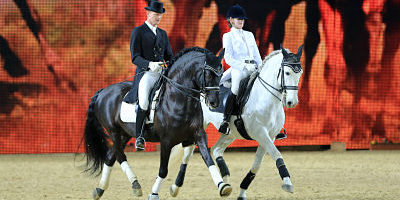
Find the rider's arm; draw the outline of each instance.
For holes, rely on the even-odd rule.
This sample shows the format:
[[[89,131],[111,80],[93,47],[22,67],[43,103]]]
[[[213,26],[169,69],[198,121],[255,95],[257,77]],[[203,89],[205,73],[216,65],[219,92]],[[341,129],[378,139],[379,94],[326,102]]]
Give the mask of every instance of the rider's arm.
[[[224,53],[225,62],[233,68],[239,70],[243,70],[244,66],[244,62],[242,62],[238,60],[235,59],[233,55],[233,53],[234,55],[232,43],[235,41],[232,41],[233,37],[227,33],[226,32],[223,36],[223,48],[225,48],[225,55]]]
[[[148,70],[149,62],[151,61],[147,60],[141,56],[143,53],[141,37],[140,33],[140,29],[136,28],[135,27],[132,31],[130,43],[131,56],[131,60],[133,64],[134,64],[138,67],[142,68],[144,70]]]

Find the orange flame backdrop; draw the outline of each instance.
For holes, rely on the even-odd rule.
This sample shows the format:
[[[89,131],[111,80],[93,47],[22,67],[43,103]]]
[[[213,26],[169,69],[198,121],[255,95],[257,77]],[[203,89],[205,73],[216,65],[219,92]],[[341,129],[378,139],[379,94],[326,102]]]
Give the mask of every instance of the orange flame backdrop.
[[[277,145],[322,145],[337,141],[345,142],[349,149],[366,149],[372,140],[400,143],[400,94],[397,90],[400,84],[399,58],[400,28],[400,0],[360,0],[268,1],[198,0],[194,1],[174,0],[163,0],[166,12],[160,25],[168,33],[174,52],[186,47],[195,46],[205,47],[215,52],[220,51],[222,34],[229,30],[225,20],[226,9],[237,1],[245,8],[249,16],[245,29],[252,31],[256,37],[262,55],[268,55],[280,42],[295,53],[301,44],[306,44],[302,60],[304,70],[299,93],[299,104],[295,109],[287,110],[285,127],[288,132],[288,139],[276,142]],[[78,149],[82,137],[88,104],[92,95],[102,87],[131,78],[135,69],[130,60],[129,41],[132,28],[143,23],[145,19],[145,0],[87,0],[83,1],[69,0],[0,0],[0,154],[27,153],[82,152],[83,148]],[[214,127],[209,127],[207,131],[210,147],[214,144],[219,136]],[[258,145],[253,141],[237,140],[230,147],[253,146]],[[148,150],[155,150],[157,144],[150,144]]]

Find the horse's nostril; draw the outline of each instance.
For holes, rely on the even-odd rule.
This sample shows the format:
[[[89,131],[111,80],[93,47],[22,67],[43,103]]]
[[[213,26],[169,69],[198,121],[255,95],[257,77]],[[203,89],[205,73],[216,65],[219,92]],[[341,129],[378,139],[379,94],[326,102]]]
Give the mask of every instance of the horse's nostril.
[[[287,104],[290,106],[292,105],[292,102],[290,101],[289,100]]]

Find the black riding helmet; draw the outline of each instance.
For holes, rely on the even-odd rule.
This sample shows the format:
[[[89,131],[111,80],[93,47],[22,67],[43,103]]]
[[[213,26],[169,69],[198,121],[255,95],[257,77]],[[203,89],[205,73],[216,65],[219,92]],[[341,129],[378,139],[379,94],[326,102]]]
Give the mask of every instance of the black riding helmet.
[[[233,6],[228,10],[226,18],[228,19],[230,18],[247,19],[248,19],[245,11],[240,5],[237,4]]]

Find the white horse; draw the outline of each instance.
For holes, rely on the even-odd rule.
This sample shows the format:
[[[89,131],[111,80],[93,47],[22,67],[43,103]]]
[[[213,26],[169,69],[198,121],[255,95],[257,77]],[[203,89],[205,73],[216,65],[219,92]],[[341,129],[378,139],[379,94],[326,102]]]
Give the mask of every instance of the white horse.
[[[248,187],[259,170],[266,153],[268,153],[276,163],[280,175],[283,181],[282,190],[292,193],[293,189],[289,173],[285,165],[281,154],[274,144],[276,136],[284,126],[285,116],[283,105],[287,108],[294,108],[298,103],[298,88],[299,80],[303,72],[300,61],[302,50],[302,46],[300,46],[296,55],[284,49],[274,51],[265,58],[261,66],[258,70],[259,73],[254,83],[247,102],[244,106],[241,115],[248,134],[251,138],[257,141],[259,145],[256,152],[256,156],[251,169],[240,185],[241,191],[238,200],[245,200]],[[236,116],[232,115],[229,126],[230,132],[228,135],[221,134],[221,136],[211,150],[220,170],[222,176],[225,182],[229,182],[229,171],[222,156],[226,148],[230,144],[236,139],[245,139],[237,130],[234,123]],[[171,186],[170,190],[171,196],[177,196],[180,187],[182,187],[186,166],[194,150],[194,146],[184,147],[184,154],[180,171],[175,183]],[[210,111],[203,101],[202,105],[205,129],[211,122],[215,127],[219,127],[223,120],[223,114]]]

